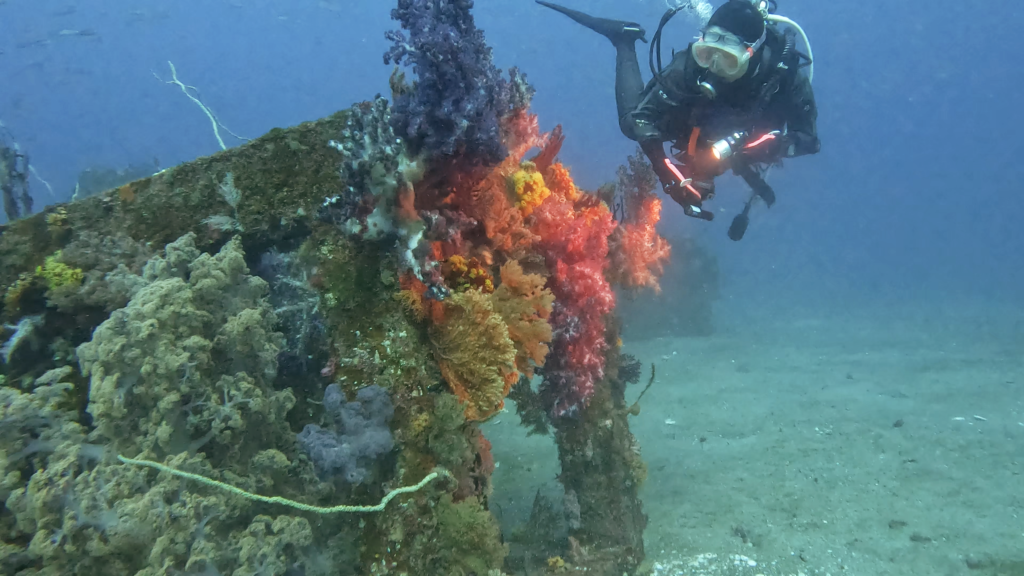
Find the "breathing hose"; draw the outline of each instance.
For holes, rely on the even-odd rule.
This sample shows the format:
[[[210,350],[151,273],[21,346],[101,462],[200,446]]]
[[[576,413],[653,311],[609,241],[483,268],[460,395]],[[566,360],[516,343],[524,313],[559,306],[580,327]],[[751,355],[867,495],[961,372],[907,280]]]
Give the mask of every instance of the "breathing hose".
[[[806,57],[808,61],[808,80],[813,83],[813,71],[814,61],[812,48],[807,35],[800,25],[794,21],[786,17],[773,14],[769,14],[764,18],[768,21],[774,23],[781,23],[792,27],[799,33],[807,50]]]

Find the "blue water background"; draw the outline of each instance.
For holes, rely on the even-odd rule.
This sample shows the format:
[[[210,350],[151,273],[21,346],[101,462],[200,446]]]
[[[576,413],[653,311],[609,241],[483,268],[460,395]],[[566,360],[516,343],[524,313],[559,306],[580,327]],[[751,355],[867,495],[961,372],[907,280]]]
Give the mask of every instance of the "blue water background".
[[[918,304],[954,308],[970,303],[1020,304],[1022,296],[1022,166],[1019,40],[1024,26],[1024,10],[1018,2],[820,2],[781,0],[780,12],[799,21],[810,35],[817,62],[815,79],[822,153],[790,161],[771,176],[780,200],[770,212],[757,213],[745,240],[736,244],[725,238],[725,228],[747,193],[736,179],[724,179],[712,208],[724,210],[712,225],[686,219],[674,204],[665,210],[665,233],[699,236],[716,252],[722,269],[723,313],[734,303],[781,310],[787,307]],[[168,60],[175,62],[181,81],[199,87],[205,101],[234,132],[251,137],[326,115],[388,89],[389,67],[382,64],[392,3],[373,1],[182,0],[166,2],[8,0],[0,4],[0,115],[57,193],[52,197],[34,180],[37,204],[68,200],[81,169],[154,162],[166,167],[218,151],[207,117],[176,88],[153,76],[169,79]],[[614,178],[614,170],[635,147],[618,132],[613,93],[613,51],[607,40],[528,0],[486,0],[475,11],[500,67],[519,66],[538,90],[533,107],[546,130],[561,122],[568,137],[561,155],[581,184],[592,188]],[[652,31],[666,5],[655,0],[594,0],[569,4],[601,15],[637,20]],[[684,48],[696,24],[679,18],[666,34],[666,47]],[[94,30],[95,36],[61,35],[61,30]]]

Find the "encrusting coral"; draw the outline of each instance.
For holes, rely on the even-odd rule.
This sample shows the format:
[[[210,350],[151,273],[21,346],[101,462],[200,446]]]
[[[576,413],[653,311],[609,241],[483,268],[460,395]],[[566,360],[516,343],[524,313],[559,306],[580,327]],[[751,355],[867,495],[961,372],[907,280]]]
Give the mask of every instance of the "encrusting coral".
[[[9,519],[5,524],[2,564],[20,574],[73,574],[77,575],[195,573],[276,574],[313,561],[312,534],[308,519],[297,515],[260,516],[250,498],[175,474],[157,474],[129,459],[118,460],[118,452],[161,460],[156,465],[230,483],[244,490],[291,494],[306,500],[321,498],[329,489],[315,478],[311,463],[297,455],[294,437],[283,417],[294,402],[290,391],[273,388],[281,335],[273,331],[274,316],[266,301],[266,283],[248,274],[239,240],[231,240],[216,256],[199,252],[188,233],[146,264],[141,287],[125,308],[115,311],[78,350],[83,372],[92,377],[88,411],[92,416],[92,432],[80,424],[69,365],[38,377],[31,394],[0,386],[0,463]],[[34,572],[35,565],[44,565],[48,571]]]

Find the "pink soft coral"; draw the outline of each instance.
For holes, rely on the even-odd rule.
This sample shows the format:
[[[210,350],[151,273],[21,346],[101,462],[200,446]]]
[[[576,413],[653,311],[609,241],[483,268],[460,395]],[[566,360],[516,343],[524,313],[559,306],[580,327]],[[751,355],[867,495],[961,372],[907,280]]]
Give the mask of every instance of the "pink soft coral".
[[[518,163],[523,159],[528,151],[533,148],[544,148],[549,140],[549,134],[540,134],[538,116],[525,110],[518,110],[502,120],[502,130],[504,143],[509,151],[509,156],[514,157]]]

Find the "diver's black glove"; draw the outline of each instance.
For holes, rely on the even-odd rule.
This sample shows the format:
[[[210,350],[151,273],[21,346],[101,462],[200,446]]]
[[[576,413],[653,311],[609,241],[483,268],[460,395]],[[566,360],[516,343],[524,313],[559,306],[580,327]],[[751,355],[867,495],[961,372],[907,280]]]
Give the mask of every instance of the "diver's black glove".
[[[790,143],[788,138],[779,131],[774,131],[759,137],[749,137],[737,155],[734,161],[740,161],[749,164],[757,164],[761,163],[770,164],[790,155]]]
[[[791,147],[788,138],[777,130],[759,135],[753,135],[743,131],[735,133],[720,140],[712,145],[712,161],[721,163],[723,171],[728,166],[738,163],[750,164],[767,163],[772,163],[788,155]]]
[[[664,191],[675,201],[682,206],[686,215],[692,217],[709,221],[714,218],[713,212],[703,210],[701,206],[705,198],[709,198],[714,192],[714,183],[710,182],[688,180],[684,182],[672,182],[664,186]]]
[[[757,171],[754,170],[750,163],[733,162],[733,172],[740,177],[750,186],[754,193],[764,201],[769,208],[776,202],[776,194],[772,188]]]

